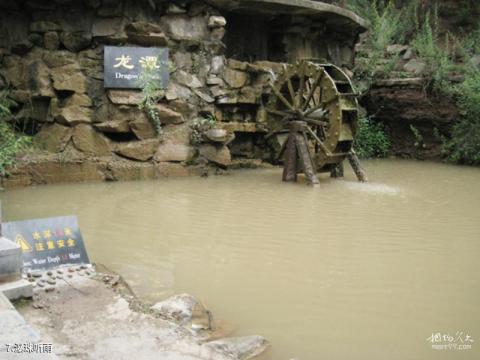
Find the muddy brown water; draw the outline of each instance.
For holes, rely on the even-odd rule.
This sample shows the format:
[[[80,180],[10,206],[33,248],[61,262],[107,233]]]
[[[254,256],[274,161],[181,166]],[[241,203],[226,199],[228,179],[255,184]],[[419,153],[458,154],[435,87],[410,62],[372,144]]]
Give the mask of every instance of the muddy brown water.
[[[226,319],[236,327],[235,335],[262,334],[272,342],[272,349],[262,357],[269,360],[373,359],[480,359],[480,169],[402,160],[379,160],[364,163],[372,183],[358,184],[350,171],[344,180],[321,179],[321,188],[281,183],[281,169],[242,171],[230,176],[203,178],[168,179],[164,181],[57,185],[7,191],[0,195],[7,220],[74,214],[78,216],[91,259],[104,264],[122,274],[139,296],[151,301],[161,300],[175,293],[188,292],[204,300],[217,318]],[[433,333],[454,336],[459,331],[475,340],[470,350],[434,350],[428,339]]]

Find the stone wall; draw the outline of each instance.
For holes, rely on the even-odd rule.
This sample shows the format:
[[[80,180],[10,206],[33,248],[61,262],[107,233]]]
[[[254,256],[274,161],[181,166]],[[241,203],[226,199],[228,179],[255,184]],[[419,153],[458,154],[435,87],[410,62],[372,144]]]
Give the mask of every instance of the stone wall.
[[[13,109],[13,119],[18,129],[33,136],[35,148],[3,182],[5,186],[65,181],[92,180],[121,180],[207,172],[210,166],[225,168],[235,163],[235,159],[271,159],[271,149],[264,139],[266,114],[262,104],[271,71],[281,71],[281,64],[269,61],[268,54],[252,63],[225,58],[226,47],[223,41],[227,20],[231,13],[199,1],[117,0],[48,0],[10,1],[0,0],[0,88],[7,88],[16,104]],[[105,90],[103,86],[103,49],[104,45],[169,47],[172,66],[171,80],[167,89],[159,93],[157,108],[164,133],[157,134],[146,114],[138,106],[142,99],[142,91],[122,90]],[[216,118],[215,130],[202,137],[200,142],[192,143],[192,130],[198,119]],[[341,37],[344,50],[342,65],[351,64],[355,32],[345,45],[345,34]],[[287,41],[288,53],[296,53],[294,44]],[[335,36],[330,36],[331,48],[335,48]],[[279,61],[291,60],[286,56]]]

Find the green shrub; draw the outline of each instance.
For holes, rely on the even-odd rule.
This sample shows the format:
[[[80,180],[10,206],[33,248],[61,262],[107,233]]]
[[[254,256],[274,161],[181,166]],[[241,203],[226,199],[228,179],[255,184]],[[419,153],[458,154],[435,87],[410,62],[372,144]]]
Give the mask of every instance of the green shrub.
[[[419,29],[416,36],[412,41],[411,45],[416,50],[418,57],[424,61],[426,66],[424,74],[425,78],[428,79],[428,88],[439,95],[447,96],[451,96],[453,91],[449,76],[455,68],[453,60],[453,53],[450,48],[450,36],[447,32],[443,46],[440,46],[438,23],[438,15],[436,9],[432,19],[428,12],[423,23]]]
[[[391,146],[391,143],[383,125],[373,121],[367,117],[359,119],[359,127],[355,139],[354,147],[357,153],[360,158],[378,158],[387,156]]]
[[[203,134],[214,127],[216,123],[216,118],[210,114],[198,118],[193,121],[191,125],[192,132],[191,135],[191,145],[199,145],[203,140]]]
[[[7,94],[5,91],[0,94],[0,176],[6,176],[8,168],[15,165],[17,154],[27,149],[31,142],[30,137],[16,134],[12,126],[8,121],[11,114],[10,111],[10,106],[13,104],[7,99]]]
[[[473,165],[480,165],[480,70],[469,71],[465,81],[457,87],[457,104],[461,111],[461,117],[458,122],[454,125],[450,139],[446,140],[443,147],[444,152],[448,160],[455,163]]]
[[[146,69],[140,74],[139,81],[139,85],[141,88],[143,97],[139,105],[140,109],[145,111],[150,121],[154,127],[157,134],[162,134],[161,122],[158,111],[155,106],[160,98],[158,93],[162,90],[158,84],[157,73],[152,69]]]
[[[389,45],[397,43],[403,43],[408,32],[411,32],[414,25],[409,19],[413,18],[413,14],[416,7],[409,5],[402,9],[396,9],[393,2],[388,2],[387,5],[379,5],[378,0],[355,0],[349,5],[350,9],[354,11],[369,21],[369,35],[364,44],[368,50],[368,56],[357,63],[355,71],[355,78],[356,86],[360,93],[365,93],[376,79],[388,76],[393,70],[398,59],[397,57],[393,57],[385,61],[386,50]]]

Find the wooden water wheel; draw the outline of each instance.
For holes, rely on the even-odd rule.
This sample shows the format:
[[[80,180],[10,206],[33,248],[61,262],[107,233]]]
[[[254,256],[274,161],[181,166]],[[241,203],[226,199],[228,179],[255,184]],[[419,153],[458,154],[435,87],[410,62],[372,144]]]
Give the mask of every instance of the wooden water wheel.
[[[366,181],[366,175],[362,169],[353,149],[353,143],[357,128],[358,106],[357,97],[349,77],[339,68],[330,64],[318,64],[303,60],[294,65],[285,65],[283,70],[270,85],[271,91],[267,105],[269,134],[288,132],[288,138],[283,145],[278,157],[285,155],[283,181],[296,181],[298,173],[304,173],[311,184],[319,184],[316,172],[330,172],[332,176],[343,176],[343,161],[347,158],[352,166],[359,180]]]

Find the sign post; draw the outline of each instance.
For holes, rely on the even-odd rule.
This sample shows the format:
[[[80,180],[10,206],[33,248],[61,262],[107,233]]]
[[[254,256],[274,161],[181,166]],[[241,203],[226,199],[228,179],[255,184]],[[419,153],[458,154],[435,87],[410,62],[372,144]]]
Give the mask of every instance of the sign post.
[[[158,81],[158,88],[163,89],[167,88],[169,80],[169,52],[167,48],[122,47],[105,46],[104,51],[104,88],[124,88],[137,89],[141,88],[141,74],[146,71],[152,72],[154,79]]]
[[[3,232],[4,236],[16,242],[21,248],[24,269],[30,269],[34,270],[39,269],[43,270],[68,264],[88,264],[89,260],[78,225],[77,218],[73,216],[60,217],[19,221],[3,223]]]

